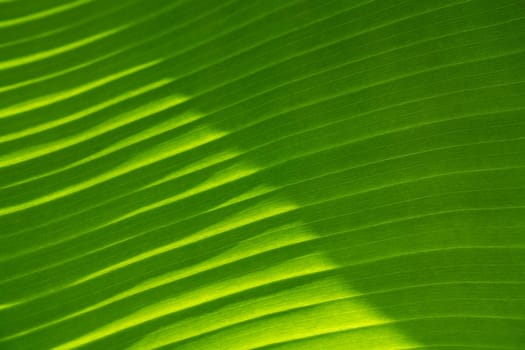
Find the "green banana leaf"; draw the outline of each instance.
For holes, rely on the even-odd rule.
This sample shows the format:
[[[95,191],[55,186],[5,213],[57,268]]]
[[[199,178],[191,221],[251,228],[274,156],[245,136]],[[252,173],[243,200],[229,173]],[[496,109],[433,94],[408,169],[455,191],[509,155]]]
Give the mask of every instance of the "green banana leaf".
[[[416,350],[525,349],[525,1],[519,0],[48,0],[0,1],[0,349],[155,349],[212,350],[269,349]]]

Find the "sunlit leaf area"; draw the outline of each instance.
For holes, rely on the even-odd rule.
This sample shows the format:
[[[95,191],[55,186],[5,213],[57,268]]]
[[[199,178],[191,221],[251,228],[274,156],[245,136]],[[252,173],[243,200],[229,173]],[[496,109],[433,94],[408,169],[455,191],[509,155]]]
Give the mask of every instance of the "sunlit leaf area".
[[[278,350],[525,350],[525,0],[1,0],[0,5],[0,350],[86,349]]]

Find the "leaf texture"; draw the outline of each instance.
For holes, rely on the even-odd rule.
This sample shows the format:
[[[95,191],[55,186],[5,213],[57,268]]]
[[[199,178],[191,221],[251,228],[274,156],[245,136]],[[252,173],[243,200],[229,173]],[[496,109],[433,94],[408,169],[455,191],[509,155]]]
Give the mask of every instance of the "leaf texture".
[[[525,348],[525,5],[522,0],[400,0],[257,0],[251,1],[171,0],[17,0],[0,2],[0,349],[276,349],[453,350]]]

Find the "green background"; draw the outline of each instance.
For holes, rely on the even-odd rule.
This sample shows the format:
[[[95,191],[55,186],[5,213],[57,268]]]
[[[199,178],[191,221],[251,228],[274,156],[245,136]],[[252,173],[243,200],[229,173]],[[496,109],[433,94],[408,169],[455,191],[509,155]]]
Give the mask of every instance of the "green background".
[[[186,1],[150,0],[17,0],[0,2],[0,349],[260,349],[525,349],[525,2],[521,0],[355,1],[322,0]]]

